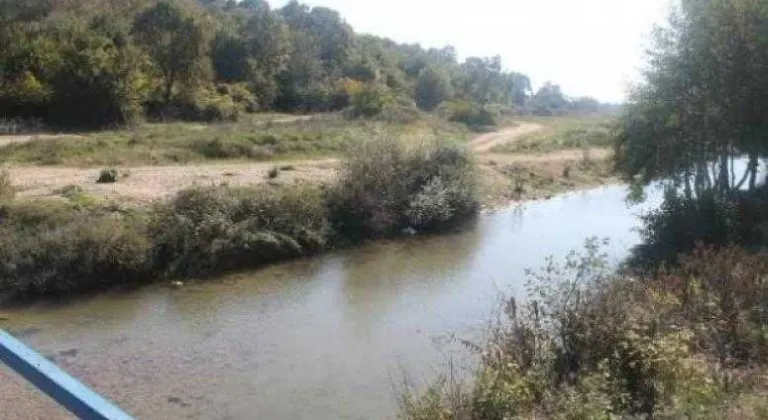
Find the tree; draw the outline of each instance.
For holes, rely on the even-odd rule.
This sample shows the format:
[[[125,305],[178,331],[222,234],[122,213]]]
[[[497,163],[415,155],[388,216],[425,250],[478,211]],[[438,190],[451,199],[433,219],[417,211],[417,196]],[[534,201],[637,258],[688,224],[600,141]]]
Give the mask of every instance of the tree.
[[[226,32],[221,32],[216,35],[212,44],[211,53],[211,59],[213,67],[217,80],[225,82],[237,82],[246,81],[251,73],[251,66],[248,48],[243,38]]]
[[[506,87],[510,97],[509,98],[511,105],[522,106],[524,105],[530,94],[532,89],[530,80],[528,76],[524,74],[515,72],[506,73]]]
[[[205,41],[203,29],[192,14],[180,7],[177,3],[161,0],[152,7],[139,14],[134,21],[133,34],[137,42],[145,48],[161,75],[163,90],[162,97],[165,103],[170,102],[173,93],[173,89],[177,83],[189,83],[195,79],[205,57]]]
[[[452,96],[453,88],[449,76],[443,71],[429,66],[421,71],[417,80],[416,89],[416,103],[419,108],[428,111],[433,111],[442,102]]]
[[[465,98],[470,99],[483,105],[494,102],[500,102],[506,95],[504,87],[504,77],[501,66],[501,58],[497,56],[490,58],[469,57],[461,66],[460,80],[458,81],[459,91]]]
[[[540,115],[544,116],[555,115],[563,113],[567,110],[568,104],[568,100],[565,98],[559,85],[554,84],[550,82],[547,82],[531,97],[529,106],[533,115]]]
[[[574,99],[570,104],[570,107],[574,112],[579,113],[595,113],[600,111],[601,106],[600,102],[596,98],[585,96]]]
[[[253,91],[258,96],[262,107],[268,107],[272,105],[278,95],[278,75],[285,70],[290,58],[291,44],[290,34],[286,25],[278,19],[277,15],[269,9],[265,2],[261,2],[262,6],[253,8],[251,14],[245,24],[241,36],[248,51],[250,70],[249,80]]]
[[[746,185],[751,189],[756,188],[759,159],[768,153],[768,115],[763,111],[768,103],[768,3],[754,0],[683,0],[665,28],[657,28],[654,45],[649,54],[649,68],[643,84],[636,89],[621,121],[617,147],[617,166],[631,180],[642,183],[663,179],[671,188],[680,189],[688,196],[711,192],[723,197]],[[743,154],[748,155],[748,165],[742,173],[737,173],[736,158]]]

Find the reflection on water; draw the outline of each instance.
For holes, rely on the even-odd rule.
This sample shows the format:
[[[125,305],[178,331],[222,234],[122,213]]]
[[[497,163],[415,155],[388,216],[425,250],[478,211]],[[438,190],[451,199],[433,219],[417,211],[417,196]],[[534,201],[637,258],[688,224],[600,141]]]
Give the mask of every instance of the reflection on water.
[[[348,419],[393,417],[395,410],[392,379],[402,368],[417,377],[427,377],[439,370],[445,358],[433,339],[453,333],[465,336],[484,324],[500,292],[521,294],[524,269],[539,266],[547,255],[562,256],[592,235],[611,238],[610,256],[619,260],[638,239],[634,230],[638,208],[627,209],[624,188],[608,187],[514,207],[482,217],[473,229],[445,236],[373,243],[361,248],[272,266],[264,269],[178,289],[156,286],[130,292],[103,295],[63,305],[38,305],[14,312],[4,327],[32,332],[23,339],[142,419],[189,418],[343,418]],[[56,418],[40,399],[26,399],[35,393],[20,387],[17,380],[0,382],[0,398],[24,417]],[[659,196],[653,193],[646,205],[656,205]]]

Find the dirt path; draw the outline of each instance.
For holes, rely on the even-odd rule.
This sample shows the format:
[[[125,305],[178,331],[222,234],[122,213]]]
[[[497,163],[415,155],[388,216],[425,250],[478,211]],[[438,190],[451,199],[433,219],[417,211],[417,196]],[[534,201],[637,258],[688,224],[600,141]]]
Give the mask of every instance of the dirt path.
[[[99,184],[95,182],[99,175],[100,168],[20,167],[8,168],[13,184],[20,189],[19,194],[23,196],[47,196],[59,194],[66,186],[77,185],[89,194],[108,199],[127,198],[144,202],[167,197],[182,189],[194,186],[205,186],[225,184],[234,185],[249,185],[267,183],[272,183],[280,185],[307,182],[318,183],[331,180],[335,174],[338,166],[338,161],[334,159],[297,162],[219,163],[201,165],[171,166],[148,166],[125,168],[119,182],[111,184]],[[272,180],[268,175],[270,170],[277,166],[283,168],[277,177]]]
[[[322,183],[332,180],[341,164],[337,158],[317,160],[273,162],[213,163],[189,165],[147,166],[120,168],[127,175],[114,184],[96,184],[101,168],[83,168],[24,166],[8,168],[12,183],[19,188],[19,195],[34,197],[61,195],[62,190],[75,184],[88,194],[105,199],[125,199],[142,202],[147,202],[168,197],[182,189],[191,187],[226,184],[233,185],[248,185],[268,183],[280,185],[299,183]],[[611,151],[599,149],[584,150],[564,150],[546,154],[511,154],[489,153],[490,149],[497,145],[514,141],[543,129],[542,125],[531,123],[522,123],[517,126],[478,136],[467,144],[477,154],[479,163],[486,172],[501,172],[510,165],[522,165],[530,167],[551,167],[554,174],[569,162],[587,159],[604,159]],[[275,166],[284,168],[274,180],[267,175]],[[9,140],[7,136],[0,136],[0,145],[4,141],[23,141],[22,136]],[[308,117],[296,117],[293,121]]]
[[[533,123],[520,123],[519,125],[494,132],[481,135],[470,141],[469,146],[475,153],[483,153],[488,151],[495,146],[515,141],[527,135],[541,131],[545,128],[541,125]]]

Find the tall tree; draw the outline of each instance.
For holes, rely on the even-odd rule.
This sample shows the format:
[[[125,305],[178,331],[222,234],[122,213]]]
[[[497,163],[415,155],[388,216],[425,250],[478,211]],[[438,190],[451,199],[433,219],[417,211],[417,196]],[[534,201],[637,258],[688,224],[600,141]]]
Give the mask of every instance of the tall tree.
[[[137,42],[147,50],[153,62],[161,74],[163,90],[162,97],[166,103],[170,102],[176,83],[187,83],[193,80],[197,75],[205,58],[205,47],[206,43],[202,26],[191,13],[187,11],[176,2],[161,0],[152,7],[139,14],[136,18],[133,25],[133,34]]]
[[[540,87],[530,100],[529,106],[533,114],[546,116],[559,114],[565,112],[569,104],[568,100],[564,96],[560,86],[547,81],[545,84]]]
[[[419,108],[428,111],[433,111],[442,102],[452,96],[453,89],[449,75],[444,71],[438,68],[428,67],[421,71],[417,80],[416,89],[416,103]]]
[[[756,0],[683,0],[665,28],[657,28],[654,47],[649,56],[649,67],[644,83],[636,90],[621,123],[618,147],[618,167],[631,179],[642,182],[665,178],[672,187],[683,189],[687,195],[709,191],[724,195],[744,186],[756,188],[759,159],[768,153],[768,115],[762,111],[768,103],[768,3]],[[749,163],[743,173],[737,172],[736,157],[747,154]]]
[[[501,60],[500,56],[496,56],[491,58],[483,58],[473,57],[467,58],[461,66],[458,84],[460,93],[465,97],[483,105],[493,102],[498,102],[505,96],[504,81],[504,77],[502,73]]]

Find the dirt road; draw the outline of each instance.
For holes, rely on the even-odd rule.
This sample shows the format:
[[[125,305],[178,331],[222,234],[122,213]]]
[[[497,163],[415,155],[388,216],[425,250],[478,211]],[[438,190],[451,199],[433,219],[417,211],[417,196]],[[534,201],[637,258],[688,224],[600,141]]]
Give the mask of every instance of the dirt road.
[[[34,197],[58,195],[68,186],[77,185],[87,194],[106,199],[119,199],[146,202],[171,196],[179,190],[193,186],[204,186],[225,184],[234,185],[247,185],[268,183],[280,185],[299,183],[322,183],[332,180],[341,164],[338,159],[324,159],[286,162],[208,163],[193,165],[147,166],[120,168],[124,175],[116,184],[96,184],[101,168],[83,168],[24,166],[8,168],[12,183],[19,188],[19,195]],[[585,152],[581,150],[564,150],[546,154],[504,154],[487,152],[494,146],[517,140],[544,129],[542,125],[531,123],[522,123],[517,126],[478,136],[467,144],[478,156],[478,161],[484,169],[500,168],[504,166],[520,164],[532,166],[549,165],[563,165],[567,162],[585,159]],[[603,159],[609,154],[608,150],[594,149],[587,152],[590,159]],[[267,175],[275,166],[284,168],[274,180]]]
[[[469,146],[475,153],[483,153],[488,151],[498,145],[513,142],[526,136],[543,130],[544,126],[534,123],[521,123],[516,126],[485,134],[479,136],[470,141]]]
[[[28,166],[8,168],[13,184],[20,189],[19,194],[23,196],[46,196],[60,193],[63,188],[72,185],[77,185],[89,194],[110,199],[119,198],[128,198],[145,202],[169,196],[182,189],[194,186],[205,186],[225,184],[238,185],[273,183],[282,185],[303,182],[320,183],[332,179],[338,166],[338,161],[333,159],[298,162],[216,163],[199,165],[157,166],[146,166],[121,169],[122,174],[119,182],[111,184],[99,184],[95,182],[99,175],[100,168],[32,167]],[[271,179],[268,175],[270,170],[276,167],[283,168],[277,178]]]

